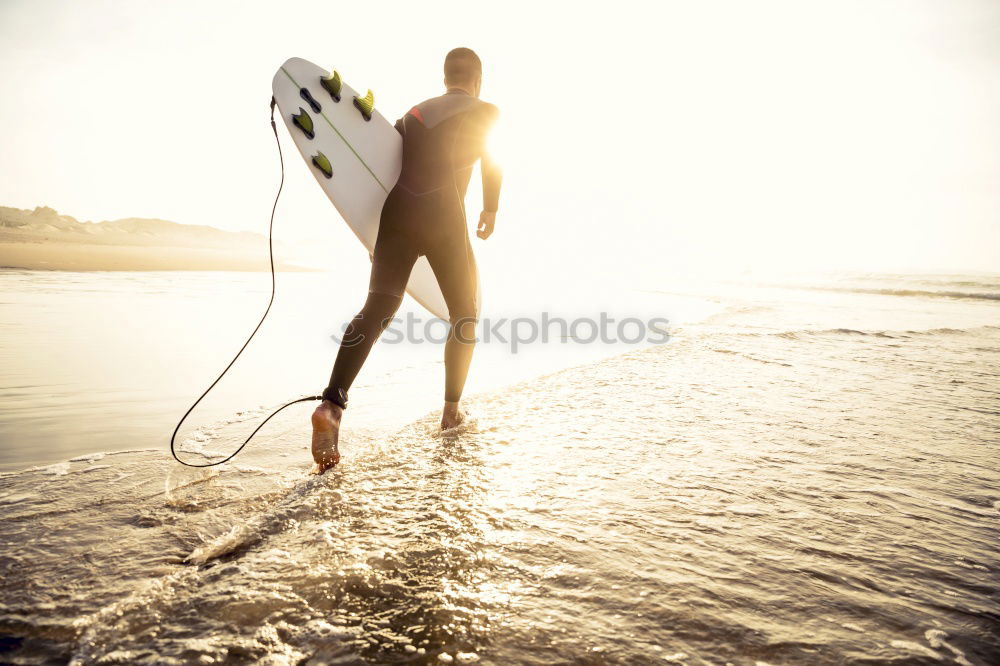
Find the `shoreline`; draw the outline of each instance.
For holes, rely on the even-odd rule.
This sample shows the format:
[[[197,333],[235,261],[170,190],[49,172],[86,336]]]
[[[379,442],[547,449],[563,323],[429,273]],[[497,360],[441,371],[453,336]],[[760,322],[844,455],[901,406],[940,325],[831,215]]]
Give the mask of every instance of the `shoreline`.
[[[261,256],[249,256],[246,252],[221,249],[182,247],[160,247],[52,242],[41,243],[23,242],[0,242],[0,269],[88,272],[113,271],[119,272],[132,271],[152,272],[157,271],[215,271],[270,272],[269,259],[265,251]],[[313,273],[316,269],[275,261],[275,270]]]

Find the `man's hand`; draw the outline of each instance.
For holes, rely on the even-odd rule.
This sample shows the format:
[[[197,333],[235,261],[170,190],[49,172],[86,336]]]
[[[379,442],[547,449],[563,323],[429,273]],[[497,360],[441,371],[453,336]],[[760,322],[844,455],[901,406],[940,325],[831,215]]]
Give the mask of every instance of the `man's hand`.
[[[481,213],[477,229],[477,236],[482,239],[486,239],[493,233],[496,215],[496,211],[485,211],[484,209]]]

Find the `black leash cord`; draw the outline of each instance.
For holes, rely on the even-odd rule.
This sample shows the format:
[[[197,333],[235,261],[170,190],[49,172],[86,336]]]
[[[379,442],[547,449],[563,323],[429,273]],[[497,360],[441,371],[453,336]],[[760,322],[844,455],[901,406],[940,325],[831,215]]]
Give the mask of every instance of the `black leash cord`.
[[[170,446],[171,454],[176,461],[188,467],[203,468],[219,465],[229,461],[239,454],[254,436],[270,419],[289,406],[302,402],[322,400],[322,396],[312,396],[296,399],[278,408],[262,421],[239,447],[227,457],[221,460],[204,464],[196,464],[184,461],[177,454],[175,442],[176,437],[182,425],[191,413],[224,376],[240,356],[257,333],[267,316],[274,302],[276,289],[273,249],[273,226],[277,203],[283,188],[284,180],[284,166],[282,152],[274,118],[276,100],[272,97],[270,105],[271,113],[271,118],[270,122],[276,141],[281,169],[281,179],[272,210],[269,226],[269,252],[271,276],[271,295],[266,309],[258,324],[240,349],[222,372],[191,406],[183,415],[175,428],[171,437]]]

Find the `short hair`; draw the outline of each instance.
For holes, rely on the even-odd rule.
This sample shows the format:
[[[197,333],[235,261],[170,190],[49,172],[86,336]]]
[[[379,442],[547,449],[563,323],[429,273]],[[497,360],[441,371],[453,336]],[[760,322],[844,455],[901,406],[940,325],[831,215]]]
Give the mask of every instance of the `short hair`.
[[[450,51],[445,58],[444,65],[445,82],[449,84],[470,84],[483,73],[480,58],[473,50],[463,47],[458,47]]]

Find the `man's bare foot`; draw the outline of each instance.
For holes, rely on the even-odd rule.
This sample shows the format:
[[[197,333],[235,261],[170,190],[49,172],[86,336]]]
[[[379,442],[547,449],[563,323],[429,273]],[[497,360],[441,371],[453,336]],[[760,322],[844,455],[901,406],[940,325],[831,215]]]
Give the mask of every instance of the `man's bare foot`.
[[[459,402],[453,402],[445,401],[442,414],[441,427],[442,430],[449,430],[454,428],[461,424],[465,419],[465,413],[459,409]]]
[[[319,475],[338,464],[340,457],[338,447],[339,429],[343,412],[343,408],[325,399],[315,410],[312,415],[312,453],[315,464],[310,474]]]

